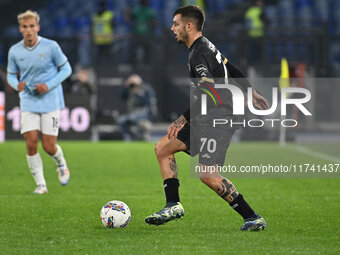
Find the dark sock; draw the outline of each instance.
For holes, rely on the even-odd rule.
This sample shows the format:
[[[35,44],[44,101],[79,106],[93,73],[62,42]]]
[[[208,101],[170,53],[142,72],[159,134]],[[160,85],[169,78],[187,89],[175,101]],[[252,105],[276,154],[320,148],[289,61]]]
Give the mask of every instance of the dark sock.
[[[244,199],[242,195],[243,194],[239,194],[229,205],[245,219],[250,218],[255,218],[257,215]]]
[[[166,198],[166,206],[171,206],[177,203],[178,202],[180,202],[178,188],[179,190],[179,180],[176,178],[169,178],[165,180],[164,181],[164,187]]]

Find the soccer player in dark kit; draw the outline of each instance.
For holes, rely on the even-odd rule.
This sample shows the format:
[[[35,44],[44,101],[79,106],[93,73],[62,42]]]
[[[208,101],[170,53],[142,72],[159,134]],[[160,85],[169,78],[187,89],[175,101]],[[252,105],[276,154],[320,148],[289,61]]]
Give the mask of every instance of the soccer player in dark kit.
[[[166,198],[166,204],[163,209],[145,218],[146,223],[154,225],[161,225],[184,216],[184,209],[180,201],[178,190],[180,185],[177,176],[178,171],[174,154],[181,151],[186,152],[192,156],[199,154],[199,169],[211,169],[207,171],[200,172],[200,180],[224,199],[238,213],[243,217],[244,221],[241,230],[250,231],[263,230],[266,226],[265,220],[252,209],[230,181],[222,176],[216,170],[218,165],[223,165],[228,147],[235,128],[225,127],[212,129],[206,120],[210,120],[215,116],[228,116],[232,119],[232,99],[230,91],[226,90],[220,94],[219,100],[224,107],[211,107],[204,117],[194,114],[194,102],[188,110],[169,126],[167,135],[162,138],[157,142],[155,150],[164,182],[164,187]],[[224,57],[208,39],[202,36],[202,31],[205,19],[204,12],[197,6],[189,5],[179,8],[174,12],[172,30],[178,42],[186,45],[189,49],[189,69],[192,89],[195,99],[200,99],[197,95],[208,88],[215,92],[214,85],[228,82],[228,78],[239,78],[238,86],[245,90],[251,86],[245,78],[245,76]],[[268,102],[253,89],[252,102],[255,107],[261,110],[268,109]]]

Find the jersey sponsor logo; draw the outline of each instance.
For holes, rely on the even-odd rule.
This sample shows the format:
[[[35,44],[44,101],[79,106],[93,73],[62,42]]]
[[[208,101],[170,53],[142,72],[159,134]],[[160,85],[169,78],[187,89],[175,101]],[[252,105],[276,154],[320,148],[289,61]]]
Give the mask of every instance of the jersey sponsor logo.
[[[202,155],[202,158],[206,158],[210,159],[212,157],[207,153],[206,153]]]
[[[195,69],[198,74],[202,77],[204,76],[205,78],[207,75],[208,69],[205,65],[201,64],[200,64],[196,66]]]

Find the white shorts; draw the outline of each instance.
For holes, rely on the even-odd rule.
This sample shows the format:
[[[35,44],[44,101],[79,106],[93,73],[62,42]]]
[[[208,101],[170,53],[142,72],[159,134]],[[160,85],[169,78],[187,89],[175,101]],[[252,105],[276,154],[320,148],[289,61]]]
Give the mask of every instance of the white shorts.
[[[47,135],[58,136],[59,126],[60,110],[59,110],[51,112],[45,113],[21,112],[21,134],[23,134],[29,131],[36,130],[38,130]]]

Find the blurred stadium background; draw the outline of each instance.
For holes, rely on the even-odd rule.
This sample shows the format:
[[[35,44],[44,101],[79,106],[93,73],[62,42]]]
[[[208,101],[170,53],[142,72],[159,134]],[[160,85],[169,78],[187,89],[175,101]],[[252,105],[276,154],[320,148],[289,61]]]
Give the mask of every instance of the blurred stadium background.
[[[263,11],[266,17],[264,35],[256,38],[249,37],[245,13],[254,1],[238,0],[183,1],[177,0],[149,0],[148,5],[155,13],[155,24],[153,34],[148,36],[147,50],[135,51],[139,38],[133,33],[131,15],[135,7],[139,5],[139,0],[106,0],[108,9],[114,12],[114,42],[111,46],[105,64],[99,64],[94,57],[95,49],[91,35],[91,17],[98,7],[100,1],[62,0],[38,0],[34,1],[16,0],[0,0],[1,25],[0,30],[0,91],[5,91],[5,122],[6,139],[21,139],[19,133],[19,119],[18,98],[15,92],[6,84],[7,53],[10,46],[21,39],[16,19],[17,14],[28,9],[36,10],[41,16],[41,30],[39,34],[55,40],[61,45],[73,68],[73,74],[63,85],[68,108],[64,111],[60,139],[80,139],[91,140],[120,139],[122,135],[117,131],[116,118],[126,111],[126,105],[119,97],[119,89],[130,74],[137,73],[154,88],[156,93],[158,113],[155,123],[150,129],[150,139],[154,140],[164,133],[169,122],[177,118],[189,105],[189,82],[186,64],[188,51],[185,47],[177,45],[170,30],[173,11],[184,3],[196,3],[204,5],[207,17],[204,35],[210,39],[228,59],[242,70],[262,92],[270,98],[272,84],[265,84],[268,80],[262,78],[280,78],[281,58],[287,58],[293,86],[305,87],[312,91],[312,101],[313,117],[308,119],[301,118],[299,127],[287,131],[287,140],[304,141],[319,139],[326,141],[340,141],[340,104],[338,98],[340,94],[339,80],[330,78],[340,77],[340,0],[265,0]],[[257,129],[244,135],[238,134],[237,138],[245,140],[276,140],[278,136],[278,129]],[[320,83],[309,77],[318,77],[329,78]],[[299,118],[296,110],[291,109],[290,115]],[[85,73],[85,81],[78,77],[81,72]]]

